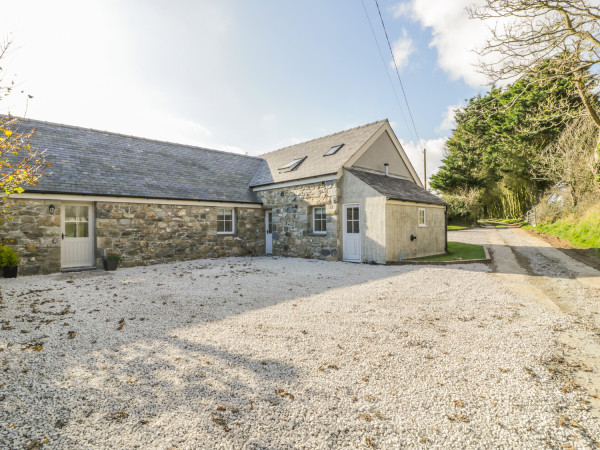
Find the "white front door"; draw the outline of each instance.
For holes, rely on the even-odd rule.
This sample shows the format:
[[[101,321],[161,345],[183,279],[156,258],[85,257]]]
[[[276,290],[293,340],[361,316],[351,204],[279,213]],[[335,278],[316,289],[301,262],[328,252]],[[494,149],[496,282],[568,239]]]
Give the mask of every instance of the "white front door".
[[[93,240],[94,232],[94,210],[92,204],[70,203],[65,203],[61,209],[61,226],[62,230],[61,255],[61,262],[62,268],[85,267],[90,267],[95,265]]]
[[[359,205],[343,205],[343,212],[344,221],[343,228],[343,257],[344,261],[361,262],[361,244],[360,221],[360,209]]]
[[[266,241],[266,254],[271,254],[273,253],[272,230],[273,232],[272,212],[271,210],[267,210],[265,216]]]

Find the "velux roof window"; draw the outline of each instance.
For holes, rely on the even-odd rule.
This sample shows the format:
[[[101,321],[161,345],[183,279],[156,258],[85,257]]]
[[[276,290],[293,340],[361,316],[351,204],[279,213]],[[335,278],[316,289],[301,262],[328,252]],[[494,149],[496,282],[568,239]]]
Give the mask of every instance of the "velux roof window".
[[[330,148],[323,156],[329,156],[334,154],[338,152],[344,145],[345,144],[338,144],[340,145],[336,145]]]
[[[285,172],[289,172],[297,169],[300,165],[306,158],[306,156],[303,157],[295,159],[286,164],[278,169],[280,173]]]

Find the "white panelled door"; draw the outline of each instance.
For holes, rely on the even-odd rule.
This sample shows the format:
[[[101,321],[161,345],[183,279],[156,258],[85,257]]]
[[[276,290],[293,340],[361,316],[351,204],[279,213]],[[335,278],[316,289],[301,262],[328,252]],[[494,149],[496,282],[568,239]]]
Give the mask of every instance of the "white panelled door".
[[[62,231],[61,254],[61,262],[62,268],[85,267],[90,267],[95,265],[93,238],[94,236],[94,209],[92,204],[70,203],[65,203],[61,209],[61,223]]]
[[[361,260],[361,244],[360,221],[360,209],[359,205],[343,205],[343,215],[344,219],[343,230],[343,261],[360,262]]]
[[[273,247],[272,234],[273,228],[272,215],[272,211],[268,210],[265,214],[265,218],[266,240],[266,254],[273,254]]]

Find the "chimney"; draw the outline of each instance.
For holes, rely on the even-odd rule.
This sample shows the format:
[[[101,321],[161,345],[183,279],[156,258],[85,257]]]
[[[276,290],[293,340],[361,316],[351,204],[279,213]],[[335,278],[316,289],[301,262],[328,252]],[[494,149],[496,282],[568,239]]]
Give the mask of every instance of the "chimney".
[[[384,163],[385,173],[386,178],[388,175],[388,168],[389,164],[388,163]]]

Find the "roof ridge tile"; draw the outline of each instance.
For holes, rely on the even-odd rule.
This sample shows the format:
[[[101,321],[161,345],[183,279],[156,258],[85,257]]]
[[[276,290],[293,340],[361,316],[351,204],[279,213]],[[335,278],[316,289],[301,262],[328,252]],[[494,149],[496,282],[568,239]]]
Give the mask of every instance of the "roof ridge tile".
[[[331,137],[340,134],[356,130],[370,126],[379,123],[389,122],[387,118],[386,119],[382,119],[369,123],[358,126],[340,131],[323,136],[322,136],[305,141],[279,148],[275,150],[257,155],[260,157],[286,149],[296,146],[306,144],[315,141]]]

